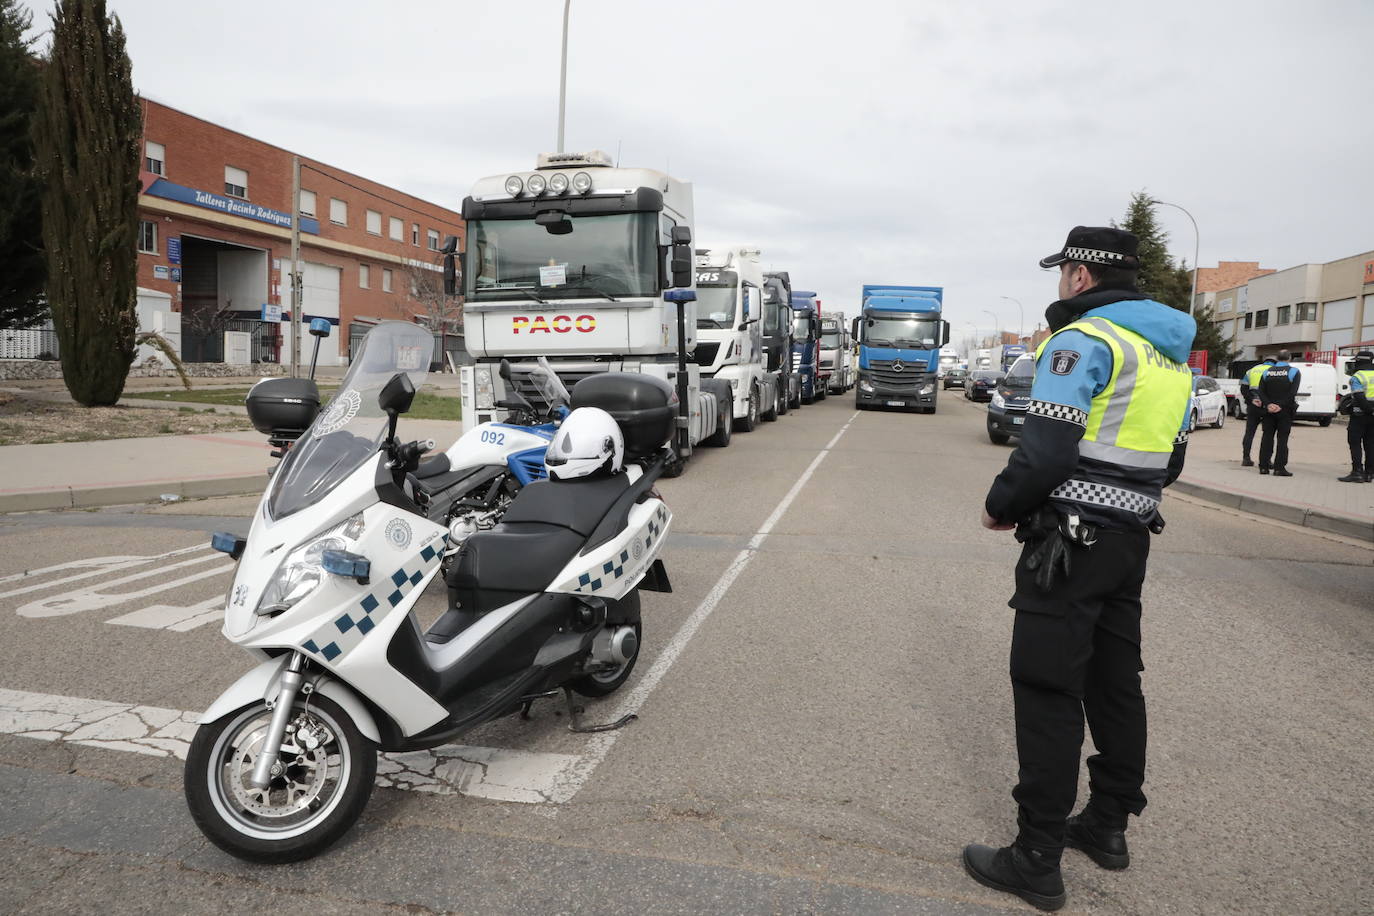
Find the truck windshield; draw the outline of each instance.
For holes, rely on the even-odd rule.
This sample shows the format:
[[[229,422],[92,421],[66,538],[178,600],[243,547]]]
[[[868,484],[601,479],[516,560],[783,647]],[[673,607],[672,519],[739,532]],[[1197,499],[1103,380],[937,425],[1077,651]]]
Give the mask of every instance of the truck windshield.
[[[696,277],[697,303],[697,329],[727,329],[733,327],[736,310],[738,276],[736,272],[725,270],[698,270]]]
[[[822,331],[821,340],[821,346],[825,349],[838,349],[841,345],[841,332],[837,329],[828,329]]]
[[[868,312],[866,316],[863,343],[870,346],[901,347],[929,349],[937,345],[940,327],[938,320],[908,314]]]
[[[795,313],[793,319],[793,331],[794,337],[798,340],[802,340],[808,338],[811,333],[811,318],[809,314],[805,313]]]
[[[658,284],[657,214],[647,213],[568,216],[572,231],[565,234],[552,234],[531,219],[470,221],[464,273],[465,296],[470,300],[485,301],[526,298],[555,299],[582,297],[657,296]]]

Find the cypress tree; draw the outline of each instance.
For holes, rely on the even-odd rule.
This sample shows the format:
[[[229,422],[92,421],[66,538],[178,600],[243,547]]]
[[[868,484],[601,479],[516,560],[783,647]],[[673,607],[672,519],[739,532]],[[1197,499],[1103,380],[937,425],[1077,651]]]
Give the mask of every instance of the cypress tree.
[[[33,173],[34,161],[30,129],[37,103],[39,71],[30,53],[30,42],[24,38],[32,16],[19,6],[19,0],[0,0],[0,328],[25,327],[45,318],[47,311],[43,295],[45,268],[41,239],[40,183]]]
[[[1139,239],[1139,255],[1141,263],[1137,284],[1140,291],[1155,300],[1187,312],[1191,293],[1191,272],[1185,265],[1176,265],[1168,251],[1169,236],[1159,225],[1155,217],[1153,200],[1146,192],[1135,192],[1132,197],[1123,222],[1117,226],[1131,232]]]
[[[87,406],[113,405],[121,394],[135,353],[137,208],[141,115],[133,89],[122,25],[107,14],[104,0],[58,0],[52,15],[52,47],[40,83],[40,106],[33,130],[39,178],[44,182],[42,196],[43,240],[47,255],[48,299],[59,338],[64,379],[75,401]]]

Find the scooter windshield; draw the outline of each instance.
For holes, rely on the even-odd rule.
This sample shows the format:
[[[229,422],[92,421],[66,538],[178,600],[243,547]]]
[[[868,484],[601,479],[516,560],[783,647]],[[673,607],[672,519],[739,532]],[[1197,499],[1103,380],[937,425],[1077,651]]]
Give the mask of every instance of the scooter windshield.
[[[377,401],[382,389],[398,371],[408,373],[417,393],[424,383],[433,351],[433,334],[413,323],[395,321],[379,323],[366,335],[336,395],[292,449],[275,472],[267,508],[272,518],[279,519],[314,504],[378,451],[387,433],[388,419]]]

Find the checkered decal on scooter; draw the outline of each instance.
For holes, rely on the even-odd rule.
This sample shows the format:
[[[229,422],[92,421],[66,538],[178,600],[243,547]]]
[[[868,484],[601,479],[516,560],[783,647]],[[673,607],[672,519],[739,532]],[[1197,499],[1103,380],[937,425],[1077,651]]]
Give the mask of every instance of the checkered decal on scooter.
[[[603,563],[600,567],[586,571],[579,576],[574,591],[580,593],[595,593],[608,583],[622,578],[625,573],[625,564],[630,561],[630,552],[624,549],[617,558]],[[647,551],[661,535],[668,516],[667,509],[660,504],[647,526],[648,533],[644,541],[644,547]]]
[[[448,538],[447,533],[431,545],[422,549],[413,561],[407,563],[386,578],[373,580],[373,590],[363,597],[355,607],[318,631],[302,645],[303,649],[329,662],[334,662],[357,646],[367,634],[421,582],[432,565],[439,561]]]

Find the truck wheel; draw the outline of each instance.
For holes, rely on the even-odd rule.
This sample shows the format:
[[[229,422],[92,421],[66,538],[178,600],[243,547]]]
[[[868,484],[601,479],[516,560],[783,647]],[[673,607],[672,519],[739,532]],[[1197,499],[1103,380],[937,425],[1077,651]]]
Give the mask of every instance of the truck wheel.
[[[734,425],[737,430],[743,432],[752,432],[758,423],[759,417],[759,397],[757,387],[751,387],[747,411],[745,417],[734,420]]]
[[[823,383],[818,381],[814,387],[815,399],[817,401],[823,401],[827,397],[828,391],[828,380]]]
[[[783,399],[780,393],[775,388],[775,396],[768,409],[761,413],[761,419],[767,422],[771,422],[776,421],[783,403]]]
[[[720,409],[718,426],[716,432],[706,440],[706,444],[715,447],[727,447],[730,443],[733,425],[732,414],[732,406],[727,402],[723,402]]]
[[[777,395],[777,414],[780,416],[786,414],[791,407],[789,393],[784,384],[780,383]]]

